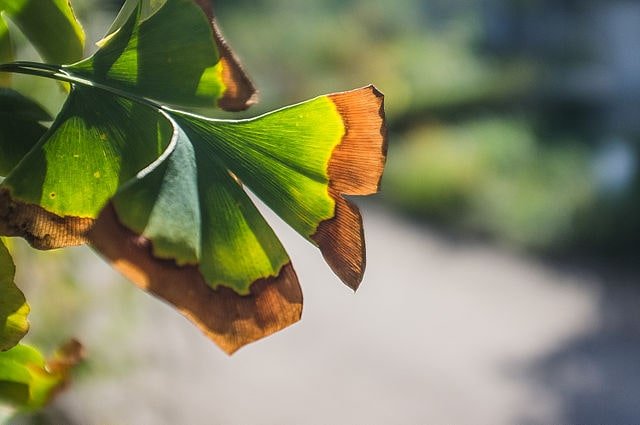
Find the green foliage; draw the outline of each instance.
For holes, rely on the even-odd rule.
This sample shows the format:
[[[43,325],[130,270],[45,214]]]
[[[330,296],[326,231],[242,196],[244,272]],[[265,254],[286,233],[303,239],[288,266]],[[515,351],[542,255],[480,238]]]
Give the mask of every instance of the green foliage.
[[[19,345],[12,349],[0,354],[0,401],[21,409],[35,409],[45,405],[55,387],[59,385],[60,381],[59,377],[53,376],[47,372],[45,358],[35,349],[25,345]]]
[[[106,85],[165,103],[182,106],[204,106],[213,107],[226,89],[222,79],[222,66],[219,53],[212,38],[210,25],[200,9],[192,0],[173,0],[165,3],[146,18],[141,7],[131,14],[123,26],[105,39],[100,48],[91,58],[63,68],[68,72],[93,82]]]
[[[52,63],[69,63],[80,59],[83,55],[85,35],[81,25],[76,18],[68,0],[0,0],[0,8],[11,20],[15,22],[34,45],[45,61]]]
[[[594,193],[589,183],[590,178],[585,150],[573,145],[558,143],[558,147],[545,147],[540,145],[529,127],[521,121],[513,120],[488,119],[480,120],[456,127],[426,127],[409,134],[405,144],[396,147],[390,154],[391,162],[385,178],[386,199],[416,215],[425,215],[443,222],[454,223],[461,228],[492,235],[515,245],[538,249],[564,246],[573,237],[575,220],[593,200]]]
[[[23,31],[43,57],[53,63],[15,62],[0,64],[0,71],[47,77],[69,85],[69,96],[49,127],[42,124],[51,118],[34,102],[9,89],[0,92],[0,174],[7,177],[0,183],[0,234],[25,237],[35,248],[48,249],[88,243],[140,287],[172,303],[228,353],[291,324],[300,318],[302,295],[285,249],[244,190],[243,182],[306,238],[319,247],[336,273],[351,287],[358,287],[364,271],[364,243],[359,212],[341,196],[374,193],[383,170],[385,138],[382,95],[372,87],[320,97],[249,120],[218,120],[190,113],[194,109],[244,109],[254,101],[254,88],[217,29],[211,3],[199,0],[128,0],[93,56],[80,60],[84,36],[68,3],[51,0],[39,8],[31,1],[0,1],[0,7]],[[11,44],[0,27],[0,51],[8,61],[12,58]],[[65,39],[45,38],[52,24],[60,28]],[[49,15],[51,19],[39,33],[36,25]],[[365,162],[368,170],[356,169]]]
[[[49,114],[39,105],[15,91],[10,89],[0,88],[0,176],[6,176],[46,132],[46,128],[39,122],[51,120]]]
[[[29,328],[27,317],[29,313],[29,307],[23,294],[15,285],[13,281],[15,272],[15,267],[10,254],[3,242],[0,240],[0,352],[8,350],[15,346],[24,336],[27,332]]]
[[[44,406],[66,382],[71,367],[77,363],[81,356],[81,348],[76,341],[72,341],[57,352],[51,360],[46,360],[38,350],[27,345],[20,344],[10,350],[0,353],[0,403],[8,405],[21,412],[36,410]]]

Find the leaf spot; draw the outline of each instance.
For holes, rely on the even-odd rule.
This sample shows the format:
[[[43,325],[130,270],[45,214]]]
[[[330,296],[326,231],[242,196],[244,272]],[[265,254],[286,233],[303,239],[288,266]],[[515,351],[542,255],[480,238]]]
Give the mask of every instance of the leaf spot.
[[[56,197],[56,193],[55,192],[51,192],[49,195],[50,198],[53,199]]]
[[[101,173],[99,171],[95,171],[93,175],[96,179],[99,179],[101,177]]]

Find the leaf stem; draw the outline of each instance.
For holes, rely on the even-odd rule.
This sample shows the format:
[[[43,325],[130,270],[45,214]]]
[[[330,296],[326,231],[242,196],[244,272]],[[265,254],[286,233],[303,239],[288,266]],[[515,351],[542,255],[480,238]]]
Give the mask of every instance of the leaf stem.
[[[66,71],[63,66],[47,64],[36,62],[20,61],[15,62],[0,64],[0,72],[9,72],[44,77],[77,85],[99,89],[158,110],[165,110],[166,108],[149,98],[141,96],[107,85],[89,80],[72,74]]]

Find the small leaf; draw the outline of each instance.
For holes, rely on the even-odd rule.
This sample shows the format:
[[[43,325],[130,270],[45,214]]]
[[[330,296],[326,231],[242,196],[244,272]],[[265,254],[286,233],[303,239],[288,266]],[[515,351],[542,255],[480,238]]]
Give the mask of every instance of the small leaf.
[[[75,62],[83,57],[85,35],[82,27],[76,18],[68,0],[0,0],[0,10],[4,11],[14,21],[35,47],[45,61],[58,64]]]
[[[82,347],[77,341],[70,341],[57,352],[51,360],[46,361],[39,351],[27,345],[19,345],[8,351],[0,352],[0,403],[8,405],[22,411],[29,411],[39,409],[46,405],[67,382],[71,369],[83,358]]]
[[[256,89],[244,70],[238,59],[224,39],[216,21],[211,0],[189,0],[199,7],[206,16],[210,25],[217,50],[216,55],[219,59],[222,71],[221,76],[225,90],[222,96],[218,101],[218,105],[223,109],[230,111],[244,110],[257,102],[257,96]],[[136,13],[139,4],[140,10],[140,20],[147,19],[165,5],[166,0],[127,0],[121,9],[114,22],[104,38],[98,42],[98,47],[103,47],[114,35],[119,30],[124,26],[129,18]]]
[[[51,119],[49,115],[41,106],[13,90],[0,88],[0,176],[6,176],[38,141],[46,131],[45,127],[39,121],[47,121]]]
[[[0,241],[0,351],[5,351],[13,347],[22,339],[29,329],[29,324],[27,318],[30,309],[23,294],[16,286],[14,282],[15,268],[10,254],[2,241]]]
[[[97,52],[86,60],[64,67],[68,73],[161,102],[184,107],[213,107],[218,103],[230,106],[246,107],[249,99],[240,99],[238,92],[243,91],[253,92],[252,87],[239,89],[237,85],[245,84],[249,81],[235,81],[229,70],[229,61],[219,53],[212,27],[200,7],[191,0],[168,0],[159,6],[152,8],[151,12],[144,13],[144,5],[148,3],[143,1],[127,19],[123,26],[106,38]]]

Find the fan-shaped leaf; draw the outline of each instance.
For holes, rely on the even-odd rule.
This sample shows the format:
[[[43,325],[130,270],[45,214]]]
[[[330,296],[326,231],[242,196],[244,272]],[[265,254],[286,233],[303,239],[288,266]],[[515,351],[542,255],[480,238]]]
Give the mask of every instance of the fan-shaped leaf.
[[[365,195],[377,192],[384,164],[386,150],[382,95],[373,86],[353,91],[324,96],[250,120],[223,122],[181,113],[179,121],[193,139],[199,139],[213,150],[218,158],[290,225],[302,235],[319,246],[328,262],[341,279],[355,290],[359,284],[364,271],[365,255],[361,219],[356,207],[344,199],[342,195]]]
[[[170,302],[228,352],[291,324],[301,316],[302,295],[287,253],[236,179],[236,175],[290,225],[319,247],[330,265],[345,283],[356,290],[366,266],[360,213],[342,195],[364,195],[377,191],[385,157],[385,136],[382,95],[372,87],[319,97],[254,119],[236,121],[211,119],[158,105],[156,101],[189,106],[222,103],[227,92],[224,57],[209,3],[203,0],[166,0],[147,10],[142,1],[92,58],[60,69],[48,68],[45,73],[75,84],[67,103],[49,130],[4,181],[0,191],[0,234],[25,236],[37,248],[50,248],[88,242],[140,287]],[[188,26],[192,36],[167,37],[174,31]]]
[[[201,8],[192,0],[169,0],[145,12],[144,1],[137,7],[121,27],[105,39],[100,48],[92,57],[64,68],[69,72],[87,79],[162,102],[184,107],[213,107],[218,103],[228,109],[242,109],[247,106],[254,91],[248,79],[241,72],[233,72],[228,49],[218,49],[223,45]]]

